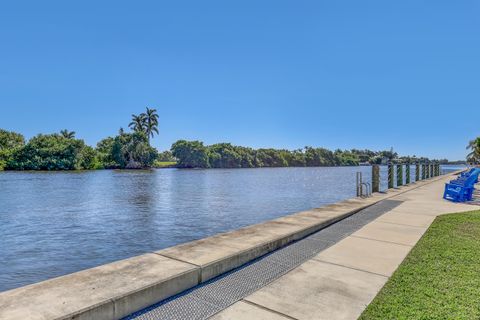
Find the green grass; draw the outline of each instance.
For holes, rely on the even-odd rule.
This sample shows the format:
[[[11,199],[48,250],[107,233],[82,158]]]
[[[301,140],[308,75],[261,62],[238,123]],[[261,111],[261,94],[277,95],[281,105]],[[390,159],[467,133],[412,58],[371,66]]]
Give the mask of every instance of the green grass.
[[[176,163],[175,161],[155,161],[153,165],[154,168],[162,168],[175,167]]]
[[[470,319],[480,319],[480,211],[465,213],[451,214],[438,217],[374,300],[363,313],[360,319]]]

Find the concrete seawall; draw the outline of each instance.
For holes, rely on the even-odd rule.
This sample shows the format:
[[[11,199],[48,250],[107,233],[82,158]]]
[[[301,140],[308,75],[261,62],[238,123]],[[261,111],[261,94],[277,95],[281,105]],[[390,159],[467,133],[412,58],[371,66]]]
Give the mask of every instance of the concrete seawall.
[[[135,257],[0,293],[0,319],[118,319],[236,268],[250,261],[306,236],[378,202],[437,180],[443,177],[436,177],[382,193],[378,193],[366,199],[355,198],[320,208],[304,211],[259,224]]]

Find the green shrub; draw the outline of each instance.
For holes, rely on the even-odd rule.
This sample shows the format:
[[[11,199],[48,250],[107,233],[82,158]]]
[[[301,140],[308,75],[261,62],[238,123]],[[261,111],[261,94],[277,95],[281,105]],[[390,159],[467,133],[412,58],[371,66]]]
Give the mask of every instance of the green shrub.
[[[111,157],[116,165],[121,168],[126,168],[131,169],[151,167],[158,154],[155,148],[150,146],[146,134],[142,132],[135,132],[131,133],[122,133],[114,138],[113,144],[111,146]]]
[[[81,155],[86,146],[83,140],[67,138],[59,134],[49,134],[45,135],[41,134],[30,139],[26,145],[15,150],[7,164],[7,169],[18,170],[63,170],[86,169],[82,166],[87,164]]]
[[[183,168],[209,168],[209,158],[207,153],[207,149],[202,142],[198,141],[193,141],[179,140],[173,144],[171,150],[174,157],[178,159],[177,166]]]
[[[0,171],[6,169],[8,165],[13,159],[13,154],[19,149],[23,147],[25,142],[23,135],[17,133],[4,130],[0,128]]]

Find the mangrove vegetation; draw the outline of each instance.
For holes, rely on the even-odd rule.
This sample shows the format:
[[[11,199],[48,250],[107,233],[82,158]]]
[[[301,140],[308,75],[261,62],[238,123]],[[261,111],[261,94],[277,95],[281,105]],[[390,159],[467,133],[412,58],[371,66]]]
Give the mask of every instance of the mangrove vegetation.
[[[329,150],[324,148],[306,147],[294,150],[266,148],[255,149],[226,143],[207,145],[200,141],[179,140],[173,144],[170,150],[159,152],[151,145],[151,139],[159,133],[159,116],[155,109],[146,108],[145,112],[132,116],[128,132],[121,128],[115,136],[108,137],[99,141],[95,147],[88,146],[82,139],[78,139],[74,131],[63,130],[57,133],[36,135],[27,141],[21,134],[0,129],[0,170],[80,170],[103,169],[136,169],[156,167],[199,168],[249,168],[272,167],[306,167],[329,166],[357,166],[363,164],[383,164],[392,160],[405,163],[411,163],[429,160],[425,158],[409,157],[401,157],[392,150],[378,151],[351,149],[353,150]],[[468,158],[472,159],[480,159],[480,138],[470,142],[469,147],[472,151]]]
[[[125,132],[122,128],[115,137],[108,137],[98,142],[96,148],[86,145],[84,141],[75,137],[75,132],[62,129],[59,133],[47,134],[40,134],[31,138],[27,143],[21,134],[0,129],[0,170],[80,170],[103,169],[129,169],[150,168],[159,155],[156,149],[150,145],[150,139],[158,132],[158,114],[156,110],[147,108],[145,113],[137,115],[132,115],[132,121],[129,126],[133,132]]]

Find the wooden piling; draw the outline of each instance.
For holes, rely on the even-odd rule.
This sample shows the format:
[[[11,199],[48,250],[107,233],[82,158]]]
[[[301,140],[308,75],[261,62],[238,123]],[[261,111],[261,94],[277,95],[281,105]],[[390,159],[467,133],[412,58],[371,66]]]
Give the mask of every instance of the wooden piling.
[[[380,190],[380,168],[378,164],[374,164],[373,166],[372,164],[372,193],[375,192],[379,192]]]
[[[394,180],[393,182],[394,174],[394,169],[393,164],[389,162],[388,165],[388,188],[390,189],[394,187]]]
[[[397,187],[402,186],[403,184],[403,165],[401,164],[397,164]]]
[[[405,183],[406,185],[410,184],[410,163],[406,163],[405,172]]]

